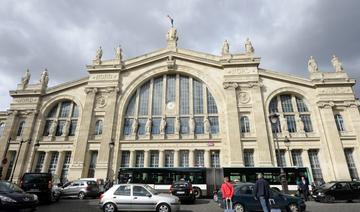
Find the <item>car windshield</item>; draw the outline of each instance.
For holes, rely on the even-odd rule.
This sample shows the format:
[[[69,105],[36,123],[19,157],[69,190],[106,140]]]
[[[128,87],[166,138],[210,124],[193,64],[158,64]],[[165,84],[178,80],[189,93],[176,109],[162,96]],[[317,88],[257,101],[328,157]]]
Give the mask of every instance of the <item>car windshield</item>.
[[[335,185],[335,183],[326,183],[322,185],[321,184],[320,188],[328,189]]]
[[[153,188],[148,185],[143,186],[154,195],[156,195],[160,193]]]
[[[0,182],[0,192],[2,192],[9,193],[7,192],[13,193],[11,192],[23,193],[24,191],[19,187],[15,184],[7,182]]]
[[[24,174],[23,181],[25,183],[48,183],[48,181],[52,179],[46,174],[26,174],[25,176]]]

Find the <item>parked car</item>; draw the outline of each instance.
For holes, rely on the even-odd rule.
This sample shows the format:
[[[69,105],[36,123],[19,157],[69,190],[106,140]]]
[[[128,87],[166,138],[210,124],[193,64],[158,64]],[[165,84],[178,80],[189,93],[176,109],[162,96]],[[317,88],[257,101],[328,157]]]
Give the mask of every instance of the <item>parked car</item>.
[[[173,182],[170,188],[170,193],[176,196],[178,196],[181,201],[187,201],[193,203],[194,203],[196,198],[195,197],[193,190],[192,184],[189,182],[184,180],[180,180],[180,181]]]
[[[354,181],[331,181],[333,182],[326,183],[316,188],[312,191],[312,196],[316,202],[317,201],[318,201],[330,203],[335,201],[338,200],[345,200],[352,201],[350,200],[360,199],[360,182]]]
[[[165,212],[174,212],[180,210],[180,202],[178,197],[170,194],[160,193],[151,187],[145,184],[117,184],[112,187],[107,191],[101,195],[100,199],[99,206],[104,212],[112,212],[126,210],[150,211]]]
[[[87,197],[91,197],[95,198],[99,197],[99,188],[96,182],[92,180],[75,180],[77,181],[69,182],[63,186],[63,189],[61,193],[61,196],[74,197],[78,197],[79,199],[83,199]]]
[[[39,201],[37,195],[24,192],[22,189],[15,184],[11,183],[7,181],[0,181],[0,210],[9,210],[13,211],[14,210],[28,208],[35,209],[37,206]]]
[[[232,202],[233,202],[233,207],[237,212],[250,211],[262,211],[261,205],[259,201],[255,199],[253,195],[254,183],[238,183],[234,185],[234,194]],[[298,197],[283,194],[271,188],[270,192],[270,196],[269,201],[278,206],[283,211],[288,211],[292,212],[305,211],[306,207],[304,200]],[[224,207],[222,200],[222,196],[221,191],[218,191],[217,196],[218,202],[221,207]]]
[[[20,183],[20,187],[26,192],[30,193],[35,194],[38,196],[40,201],[54,202],[59,200],[61,192],[61,190],[56,184],[54,181],[56,181],[54,176],[50,173],[25,173],[21,179]]]

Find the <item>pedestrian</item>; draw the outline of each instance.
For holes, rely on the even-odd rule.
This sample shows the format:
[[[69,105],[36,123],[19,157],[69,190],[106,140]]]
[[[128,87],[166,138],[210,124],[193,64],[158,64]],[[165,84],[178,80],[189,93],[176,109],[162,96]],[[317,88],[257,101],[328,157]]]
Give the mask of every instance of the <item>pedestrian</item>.
[[[264,179],[263,180],[263,176],[260,172],[257,177],[258,179],[256,182],[255,187],[253,193],[255,199],[260,201],[260,203],[264,212],[269,212],[270,210],[269,202],[270,192],[270,187],[268,182]]]
[[[230,181],[229,182],[229,177],[224,177],[224,181],[222,185],[221,186],[222,197],[224,205],[224,207],[225,209],[229,201],[232,204],[232,200],[234,193],[234,188]],[[232,209],[232,205],[231,206]]]
[[[309,189],[309,185],[307,181],[303,175],[301,178],[301,180],[298,184],[298,189],[302,198],[306,201],[308,201]]]

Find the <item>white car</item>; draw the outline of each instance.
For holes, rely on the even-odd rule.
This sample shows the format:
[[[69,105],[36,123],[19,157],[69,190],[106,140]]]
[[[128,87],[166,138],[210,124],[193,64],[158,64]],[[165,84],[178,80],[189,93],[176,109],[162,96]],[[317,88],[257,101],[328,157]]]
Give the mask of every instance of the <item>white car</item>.
[[[174,212],[180,210],[180,203],[179,198],[170,194],[160,193],[151,187],[145,184],[117,184],[112,187],[107,191],[101,195],[100,199],[99,206],[104,212],[112,212],[125,210],[126,211],[141,211]]]

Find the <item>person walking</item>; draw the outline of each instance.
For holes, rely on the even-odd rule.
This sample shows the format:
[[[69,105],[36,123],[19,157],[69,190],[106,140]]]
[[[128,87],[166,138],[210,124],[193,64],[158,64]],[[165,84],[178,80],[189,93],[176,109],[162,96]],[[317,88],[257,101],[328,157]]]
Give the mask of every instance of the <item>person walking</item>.
[[[261,205],[264,212],[269,212],[270,210],[269,202],[270,192],[270,187],[268,182],[264,179],[263,180],[263,176],[260,172],[257,177],[258,179],[255,184],[254,193],[254,198],[257,200],[259,200]]]
[[[301,180],[298,184],[298,189],[302,198],[306,201],[308,201],[309,191],[309,185],[307,180],[306,180],[304,176],[303,177],[302,175]]]
[[[232,200],[234,193],[234,188],[230,181],[229,182],[229,177],[224,177],[224,181],[222,185],[221,186],[222,197],[225,209],[229,201],[232,204]],[[231,206],[232,209],[232,205]]]

